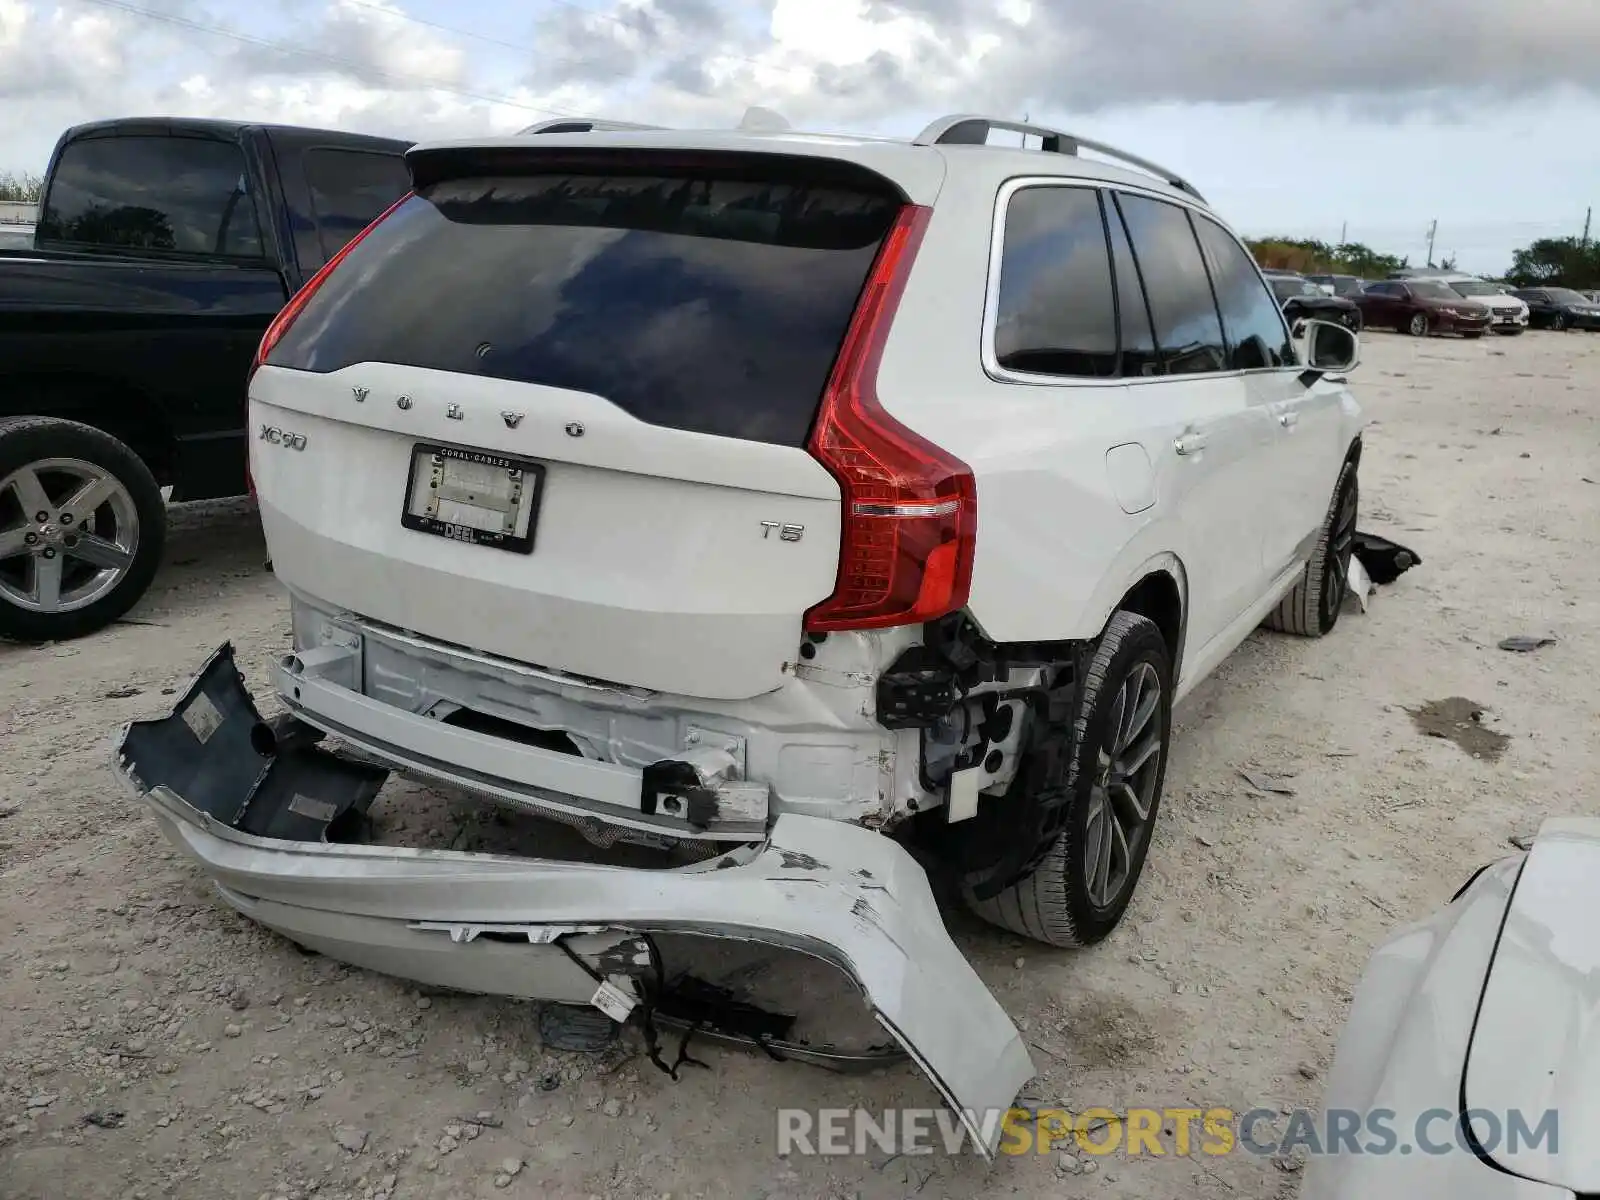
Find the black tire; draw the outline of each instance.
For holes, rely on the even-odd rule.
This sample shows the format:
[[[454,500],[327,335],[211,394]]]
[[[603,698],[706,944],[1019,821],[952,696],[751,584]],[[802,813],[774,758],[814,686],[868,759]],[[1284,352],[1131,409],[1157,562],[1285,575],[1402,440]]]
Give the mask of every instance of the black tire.
[[[1330,632],[1337,623],[1346,591],[1359,504],[1359,488],[1356,463],[1348,460],[1342,468],[1314,551],[1301,577],[1264,623],[1273,630],[1307,637],[1320,637]]]
[[[48,417],[24,416],[0,419],[0,483],[31,464],[54,459],[72,459],[99,469],[120,485],[137,518],[137,531],[127,553],[132,554],[120,578],[108,591],[80,607],[50,613],[27,609],[0,589],[0,637],[25,641],[67,640],[97,631],[126,613],[144,595],[160,564],[165,538],[165,508],[158,485],[146,464],[124,443],[102,431],[77,422]],[[0,533],[25,516],[18,507],[20,492],[0,486]],[[89,513],[72,514],[81,527],[106,518],[102,508]],[[20,556],[0,561],[0,573],[18,570]]]
[[[1558,312],[1552,316],[1549,327],[1552,331],[1561,332],[1565,332],[1568,328],[1568,322],[1565,313]]]
[[[1074,737],[1066,784],[1070,794],[1063,831],[1034,870],[987,901],[965,896],[970,909],[988,922],[1034,940],[1064,948],[1089,946],[1105,938],[1119,923],[1137,887],[1159,810],[1171,730],[1172,664],[1165,638],[1154,622],[1136,613],[1117,611],[1099,640],[1086,674],[1082,698],[1074,720]],[[1149,682],[1148,667],[1160,689],[1150,718],[1159,736],[1159,746],[1132,776],[1139,791],[1148,791],[1144,817],[1130,841],[1123,835],[1123,876],[1108,902],[1098,903],[1090,896],[1089,855],[1102,841],[1113,818],[1101,748],[1111,743],[1113,718],[1125,711],[1130,688]],[[1089,826],[1099,812],[1101,838],[1095,838]],[[1117,807],[1129,812],[1126,800]],[[1133,732],[1142,735],[1148,724]]]
[[[1416,312],[1409,315],[1401,329],[1412,336],[1421,337],[1426,337],[1431,330],[1431,323],[1425,313]]]

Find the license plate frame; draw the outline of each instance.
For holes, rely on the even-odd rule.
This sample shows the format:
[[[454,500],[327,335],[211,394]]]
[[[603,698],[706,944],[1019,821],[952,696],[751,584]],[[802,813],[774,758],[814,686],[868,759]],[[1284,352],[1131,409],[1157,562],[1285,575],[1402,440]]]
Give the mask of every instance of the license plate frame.
[[[545,466],[539,462],[494,452],[428,442],[416,442],[411,449],[405,490],[402,500],[401,523],[404,528],[445,538],[465,544],[483,546],[511,553],[530,554],[535,544],[539,512],[542,504]],[[511,477],[518,508],[510,529],[483,529],[443,519],[437,515],[440,497],[434,496],[431,511],[415,512],[420,472],[427,471],[435,488],[441,480],[444,464],[454,461],[519,473]],[[516,532],[524,512],[526,516],[525,532]],[[502,505],[490,503],[482,507],[501,511]]]

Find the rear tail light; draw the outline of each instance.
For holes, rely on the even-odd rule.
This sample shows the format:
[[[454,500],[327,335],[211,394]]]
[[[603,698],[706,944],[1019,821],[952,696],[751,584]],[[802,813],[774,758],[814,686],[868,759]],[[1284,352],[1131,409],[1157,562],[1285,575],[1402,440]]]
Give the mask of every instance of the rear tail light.
[[[409,191],[393,203],[359,233],[348,242],[290,298],[268,326],[260,342],[250,371],[251,375],[264,363],[267,357],[323,283],[364,238],[412,196]]]
[[[969,466],[898,422],[881,408],[875,382],[888,331],[932,211],[924,206],[904,207],[887,235],[862,294],[822,400],[808,450],[837,479],[844,499],[840,559],[834,594],[807,612],[803,627],[810,632],[877,628],[924,623],[964,607],[968,599],[976,544],[976,485]]]

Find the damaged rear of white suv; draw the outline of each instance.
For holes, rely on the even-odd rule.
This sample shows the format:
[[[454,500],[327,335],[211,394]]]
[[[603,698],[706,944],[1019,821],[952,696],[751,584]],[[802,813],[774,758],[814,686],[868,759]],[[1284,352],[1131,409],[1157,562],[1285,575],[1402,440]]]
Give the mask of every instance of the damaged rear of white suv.
[[[415,189],[327,265],[268,330],[251,383],[252,472],[274,568],[290,592],[294,643],[274,673],[285,716],[264,720],[224,646],[169,717],[130,726],[117,756],[124,777],[237,908],[307,947],[425,983],[671,1017],[805,1056],[781,1016],[701,1001],[675,1008],[656,939],[685,935],[768,943],[829,960],[857,982],[877,1020],[930,1076],[985,1150],[1032,1065],[1017,1031],[948,937],[920,861],[948,868],[975,911],[1005,928],[1061,946],[1094,943],[1115,927],[1134,892],[1159,804],[1172,705],[1262,620],[1316,636],[1336,621],[1354,532],[1360,415],[1336,372],[1355,363],[1353,335],[1314,323],[1304,366],[1253,262],[1187,183],[1132,156],[1040,129],[1043,152],[982,146],[995,120],[956,116],[909,143],[779,134],[613,131],[420,146],[408,154]],[[365,816],[391,769],[572,827],[598,847],[626,843],[663,855],[655,867],[369,843]],[[1124,159],[1133,171],[1077,157],[1080,144]]]

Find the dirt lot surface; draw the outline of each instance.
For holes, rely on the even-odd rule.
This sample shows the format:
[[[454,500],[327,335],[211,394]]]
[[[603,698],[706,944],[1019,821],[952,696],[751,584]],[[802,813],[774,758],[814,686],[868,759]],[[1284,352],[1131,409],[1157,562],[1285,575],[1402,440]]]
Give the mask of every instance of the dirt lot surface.
[[[266,663],[287,645],[287,617],[250,510],[236,504],[178,511],[167,568],[132,620],[77,644],[0,648],[0,1195],[8,1199],[125,1197],[660,1197],[1288,1197],[1298,1186],[1297,1164],[1258,1157],[1030,1155],[987,1166],[972,1156],[783,1160],[774,1155],[776,1107],[934,1105],[932,1090],[908,1067],[852,1079],[709,1047],[676,1085],[642,1059],[546,1053],[532,1004],[434,994],[307,955],[232,913],[113,783],[107,752],[121,722],[162,712],[206,654],[227,637],[264,695]],[[1286,1109],[1316,1105],[1334,1040],[1367,951],[1396,923],[1424,915],[1545,815],[1590,812],[1600,764],[1600,578],[1599,336],[1537,333],[1472,342],[1371,334],[1355,381],[1373,419],[1363,466],[1363,526],[1415,547],[1426,560],[1317,643],[1258,632],[1180,711],[1163,815],[1141,889],[1126,922],[1105,945],[1077,955],[1023,943],[952,912],[958,941],[1037,1050],[1032,1096],[1076,1109],[1138,1105]],[[1408,710],[1457,697],[1506,745],[1424,736]],[[1495,644],[1513,633],[1560,639],[1528,655]],[[1293,794],[1252,788],[1240,771],[1275,777]]]

